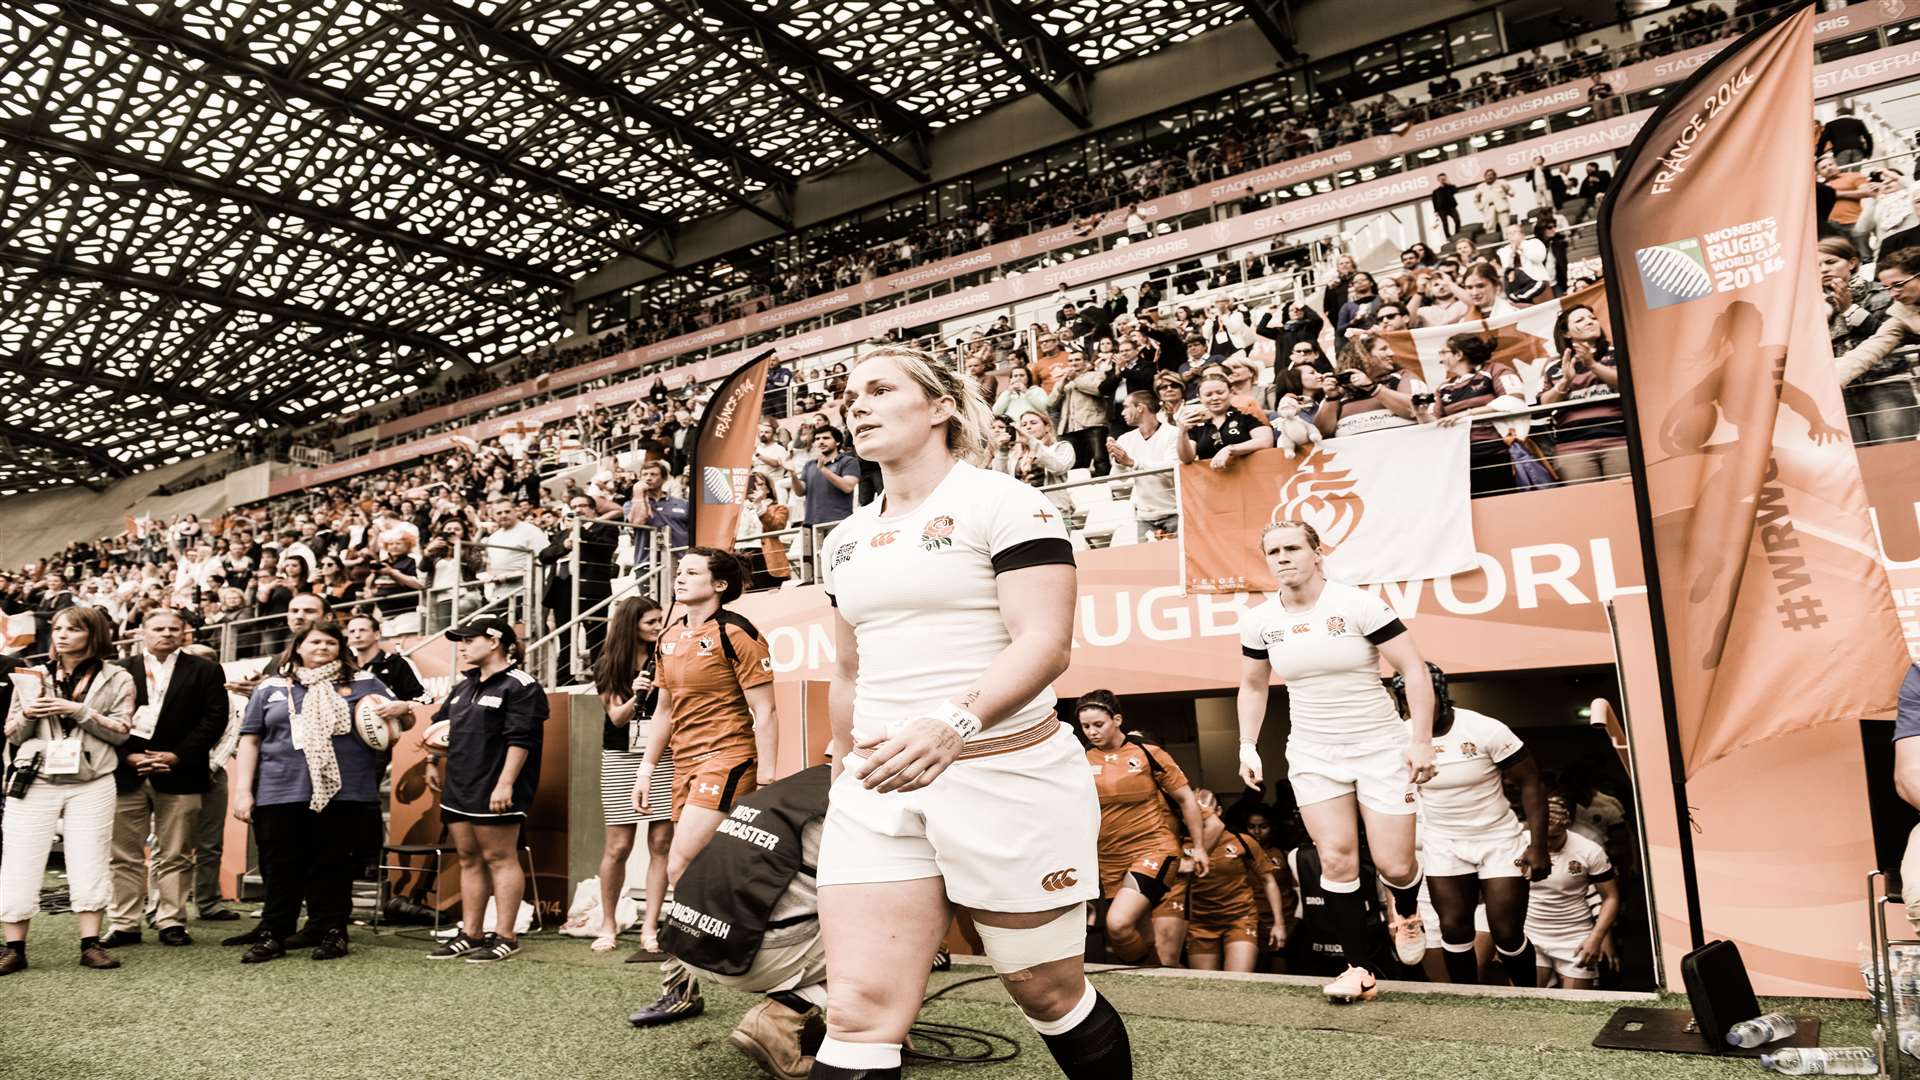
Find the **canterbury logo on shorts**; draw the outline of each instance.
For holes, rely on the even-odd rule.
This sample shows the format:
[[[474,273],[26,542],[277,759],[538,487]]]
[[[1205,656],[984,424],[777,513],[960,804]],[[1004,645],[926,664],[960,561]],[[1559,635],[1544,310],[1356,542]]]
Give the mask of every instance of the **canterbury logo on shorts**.
[[[1078,881],[1073,875],[1077,872],[1077,868],[1067,868],[1067,869],[1055,871],[1044,876],[1041,880],[1041,884],[1046,891],[1058,891],[1076,886]]]

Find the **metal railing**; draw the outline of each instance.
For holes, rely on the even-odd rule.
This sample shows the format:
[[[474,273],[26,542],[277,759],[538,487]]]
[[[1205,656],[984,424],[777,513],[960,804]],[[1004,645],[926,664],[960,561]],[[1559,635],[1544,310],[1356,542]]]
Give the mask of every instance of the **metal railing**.
[[[549,631],[529,642],[527,665],[549,686],[578,682],[590,676],[590,662],[598,651],[614,609],[620,601],[635,596],[648,596],[664,604],[664,591],[671,578],[671,557],[665,528],[610,519],[574,519],[569,520],[565,541],[568,554],[563,563],[568,604]]]

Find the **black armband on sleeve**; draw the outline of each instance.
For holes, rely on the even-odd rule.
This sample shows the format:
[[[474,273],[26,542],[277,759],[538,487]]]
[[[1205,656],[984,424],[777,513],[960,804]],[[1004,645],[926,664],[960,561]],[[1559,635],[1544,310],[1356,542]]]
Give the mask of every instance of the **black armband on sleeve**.
[[[1532,760],[1532,754],[1529,746],[1522,744],[1520,748],[1505,758],[1496,760],[1495,765],[1502,770],[1506,770],[1524,762]]]
[[[1399,636],[1407,630],[1404,624],[1399,618],[1394,618],[1388,623],[1365,635],[1367,641],[1377,647]]]
[[[1600,874],[1590,874],[1588,877],[1589,884],[1598,884],[1613,880],[1616,875],[1614,870],[1610,869]]]
[[[826,593],[826,595],[831,607],[837,609],[837,598],[831,593]]]
[[[1248,659],[1263,660],[1271,659],[1268,651],[1263,649],[1255,649],[1244,645],[1241,646],[1242,656]]]
[[[995,575],[1035,566],[1057,564],[1074,565],[1073,548],[1068,540],[1057,538],[1040,538],[1013,545],[993,555],[991,561]]]

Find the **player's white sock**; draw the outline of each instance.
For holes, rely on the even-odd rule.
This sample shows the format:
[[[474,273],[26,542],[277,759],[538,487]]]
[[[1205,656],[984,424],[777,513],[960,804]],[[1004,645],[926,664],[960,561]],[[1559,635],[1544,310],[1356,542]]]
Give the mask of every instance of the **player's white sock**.
[[[1029,1023],[1039,1034],[1046,1036],[1063,1034],[1071,1030],[1084,1020],[1093,1010],[1098,1000],[1098,994],[1089,980],[1085,980],[1083,995],[1077,1004],[1061,1017],[1051,1021],[1038,1019],[1031,1016],[1025,1017]]]
[[[851,1071],[873,1071],[899,1068],[901,1064],[901,1043],[849,1043],[827,1036],[814,1056],[817,1063]]]

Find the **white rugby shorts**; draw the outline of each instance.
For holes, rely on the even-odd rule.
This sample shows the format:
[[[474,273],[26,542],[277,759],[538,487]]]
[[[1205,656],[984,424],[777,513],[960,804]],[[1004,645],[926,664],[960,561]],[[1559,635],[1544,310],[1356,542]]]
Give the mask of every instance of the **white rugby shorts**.
[[[1536,934],[1533,928],[1528,927],[1528,936],[1535,948],[1537,967],[1550,967],[1563,978],[1596,979],[1599,973],[1595,968],[1583,966],[1575,960],[1578,948],[1584,943],[1590,931],[1580,932]]]
[[[950,901],[968,908],[1009,913],[1043,911],[1099,898],[1100,880],[1097,847],[1101,808],[1082,746],[1064,725],[1048,718],[1039,725],[969,743],[968,752],[924,789],[880,794],[864,787],[854,773],[865,758],[853,755],[832,788],[822,834],[817,880],[821,888],[942,877]],[[997,738],[1012,748],[992,753]]]
[[[1373,742],[1350,746],[1335,745],[1290,738],[1286,746],[1288,777],[1298,805],[1305,806],[1354,793],[1361,804],[1383,814],[1412,815],[1417,812],[1416,794],[1405,762],[1406,744],[1403,740],[1390,743]]]
[[[1508,834],[1503,832],[1486,838],[1466,838],[1437,834],[1429,830],[1420,837],[1423,870],[1429,877],[1454,877],[1473,876],[1482,880],[1522,876],[1521,870],[1515,863],[1526,851],[1528,844],[1525,834],[1517,831]]]

